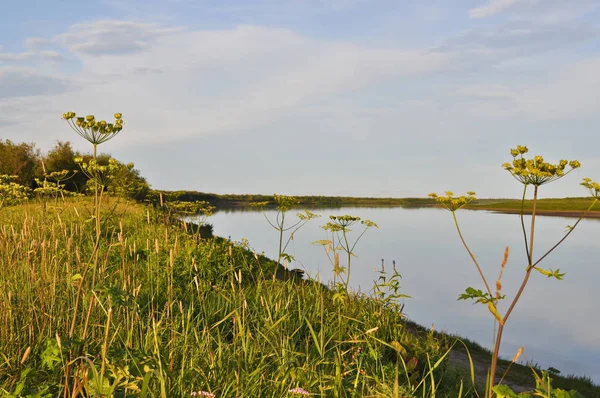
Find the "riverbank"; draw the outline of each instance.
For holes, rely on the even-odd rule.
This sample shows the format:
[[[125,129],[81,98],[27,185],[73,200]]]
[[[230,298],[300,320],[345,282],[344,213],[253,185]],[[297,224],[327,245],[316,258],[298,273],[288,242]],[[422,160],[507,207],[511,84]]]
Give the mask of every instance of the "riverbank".
[[[557,217],[563,217],[578,218],[584,216],[587,218],[600,218],[600,202],[596,203],[591,209],[590,207],[594,202],[592,198],[545,198],[537,200],[536,211],[537,215]],[[528,200],[522,201],[518,199],[479,199],[464,208],[468,210],[482,210],[506,214],[531,214],[533,210],[533,200]]]
[[[578,218],[584,216],[587,218],[600,218],[600,211],[591,211],[587,212],[583,211],[565,210],[536,210],[536,215],[543,216],[559,217],[574,218]],[[481,206],[471,206],[463,208],[466,210],[481,211],[487,211],[495,213],[508,214],[521,214],[521,210],[512,209],[508,208],[501,208]],[[526,209],[528,210],[523,210],[523,214],[528,215],[532,215],[532,209]]]

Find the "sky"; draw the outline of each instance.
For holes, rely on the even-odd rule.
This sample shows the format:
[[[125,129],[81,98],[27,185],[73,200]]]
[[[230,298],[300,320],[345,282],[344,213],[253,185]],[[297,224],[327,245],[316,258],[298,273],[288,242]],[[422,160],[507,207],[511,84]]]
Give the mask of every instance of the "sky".
[[[59,140],[70,141],[77,150],[91,151],[91,145],[71,131],[61,115],[68,111],[108,120],[116,112],[121,112],[126,126],[118,136],[98,148],[124,162],[133,162],[155,189],[186,189],[206,192],[387,197],[424,197],[430,192],[477,192],[478,197],[520,197],[523,188],[500,165],[511,160],[510,148],[527,144],[532,155],[542,155],[549,161],[579,159],[582,168],[540,190],[541,197],[584,196],[586,191],[578,185],[583,177],[600,180],[600,3],[596,0],[419,0],[61,0],[0,0],[0,139],[33,143],[46,152]]]

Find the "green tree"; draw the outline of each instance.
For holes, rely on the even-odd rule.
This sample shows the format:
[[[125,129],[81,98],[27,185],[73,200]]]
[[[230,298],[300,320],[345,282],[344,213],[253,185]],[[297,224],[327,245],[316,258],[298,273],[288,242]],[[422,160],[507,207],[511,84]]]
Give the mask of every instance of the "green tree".
[[[144,177],[142,177],[138,169],[135,169],[133,163],[125,164],[117,161],[116,165],[117,165],[113,172],[113,177],[108,186],[108,191],[113,194],[114,194],[138,201],[143,201],[146,197],[150,189],[150,186]]]
[[[70,142],[57,141],[57,143],[48,153],[44,159],[44,165],[47,173],[59,172],[66,170],[75,175],[65,182],[65,189],[74,192],[82,192],[84,189],[88,178],[85,174],[80,172],[80,168],[75,161],[76,156],[77,157],[82,155],[73,149]]]
[[[16,182],[30,188],[35,187],[35,177],[41,177],[40,154],[33,143],[29,144],[25,143],[16,144],[9,140],[0,141],[0,174],[7,175],[16,176]]]

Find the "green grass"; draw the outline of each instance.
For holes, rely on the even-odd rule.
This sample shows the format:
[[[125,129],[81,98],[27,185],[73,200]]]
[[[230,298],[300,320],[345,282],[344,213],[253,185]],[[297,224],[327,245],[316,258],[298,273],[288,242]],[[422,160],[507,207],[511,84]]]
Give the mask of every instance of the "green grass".
[[[317,283],[291,278],[285,282],[271,279],[276,264],[238,244],[221,239],[199,239],[178,225],[166,225],[154,210],[125,203],[116,204],[113,198],[103,211],[102,241],[96,266],[83,281],[84,268],[93,262],[94,222],[90,222],[91,204],[86,200],[68,202],[45,211],[38,204],[6,208],[0,214],[0,353],[0,387],[7,391],[21,391],[20,395],[60,396],[78,389],[97,394],[189,396],[191,391],[210,391],[221,397],[241,396],[283,397],[290,388],[300,387],[321,396],[377,396],[393,388],[428,392],[433,388],[427,382],[411,387],[426,371],[426,357],[435,363],[443,353],[443,342],[407,332],[399,313],[389,310],[380,302],[361,296],[333,291]],[[394,388],[396,365],[401,359],[418,363]],[[83,279],[82,296],[73,333],[70,332],[79,285]]]
[[[45,208],[38,203],[3,208],[0,212],[0,395],[17,397],[126,396],[184,397],[195,391],[208,391],[219,397],[290,397],[289,389],[300,387],[319,397],[457,397],[462,382],[464,396],[470,396],[468,370],[449,366],[447,353],[455,339],[409,323],[388,302],[302,280],[280,269],[275,273],[275,262],[251,252],[245,245],[218,238],[203,238],[190,227],[166,218],[159,210],[108,198],[102,211],[101,245],[94,251],[95,231],[91,201],[83,197]],[[575,389],[585,385],[589,380],[571,379]],[[80,291],[81,303],[74,309]]]
[[[587,210],[592,203],[592,199],[588,198],[548,198],[546,199],[539,199],[537,203],[537,209],[541,211],[549,211],[553,212],[570,211],[581,212]],[[478,199],[475,203],[468,206],[467,209],[505,210],[521,211],[521,199]],[[523,207],[526,212],[531,212],[533,200],[525,200]],[[600,203],[597,203],[591,211],[600,211]]]

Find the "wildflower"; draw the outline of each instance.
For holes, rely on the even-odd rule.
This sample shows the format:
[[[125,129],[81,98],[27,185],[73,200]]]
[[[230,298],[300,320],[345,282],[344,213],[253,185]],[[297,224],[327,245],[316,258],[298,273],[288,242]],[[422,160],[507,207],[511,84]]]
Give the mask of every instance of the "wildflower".
[[[476,199],[475,192],[471,191],[467,192],[467,196],[454,197],[453,192],[449,191],[445,191],[446,196],[439,196],[435,193],[430,193],[428,196],[436,200],[440,205],[449,210],[453,212],[465,206]]]
[[[116,112],[114,123],[109,123],[104,120],[97,121],[94,115],[88,115],[84,117],[76,117],[75,112],[67,112],[62,115],[74,131],[82,137],[94,145],[98,145],[111,139],[123,129],[123,125],[122,114]]]
[[[216,396],[212,393],[204,391],[196,391],[198,392],[193,391],[190,395],[194,397],[198,396],[201,397],[214,397]]]
[[[523,155],[528,152],[528,148],[524,146],[518,146],[510,151],[513,158],[512,163],[505,163],[501,166],[513,175],[513,177],[525,185],[530,185],[539,186],[557,180],[567,174],[571,171],[581,166],[580,162],[576,160],[569,161],[565,160],[560,160],[558,164],[552,164],[544,161],[543,156],[534,156],[533,159],[526,159]],[[571,170],[564,171],[568,165]]]
[[[579,185],[581,185],[588,189],[588,191],[592,197],[599,199],[600,199],[600,184],[591,180],[590,178],[584,178],[582,183]]]
[[[295,388],[288,390],[288,393],[294,394],[305,395],[309,395],[311,394],[307,391],[299,387]]]

